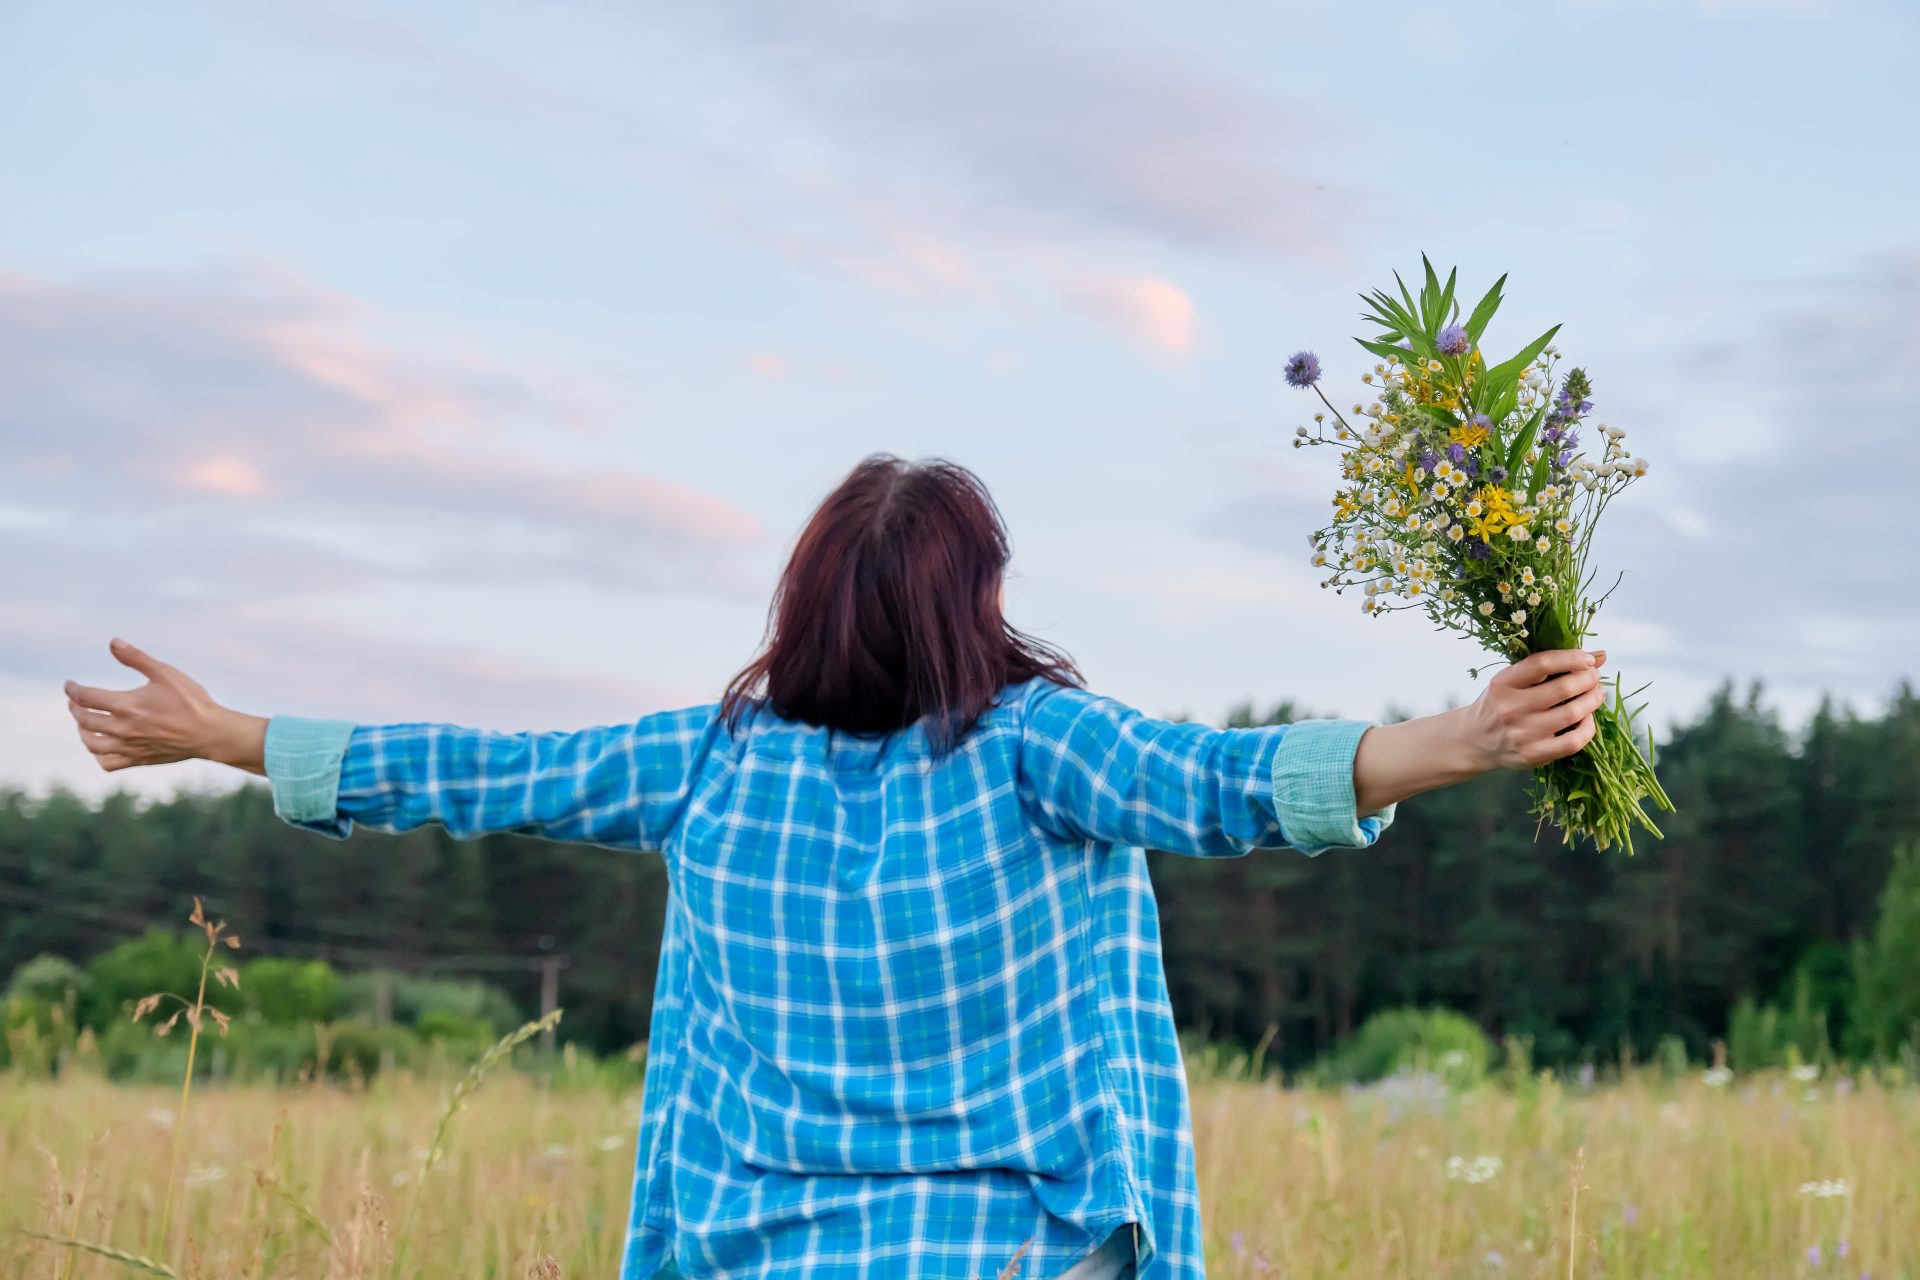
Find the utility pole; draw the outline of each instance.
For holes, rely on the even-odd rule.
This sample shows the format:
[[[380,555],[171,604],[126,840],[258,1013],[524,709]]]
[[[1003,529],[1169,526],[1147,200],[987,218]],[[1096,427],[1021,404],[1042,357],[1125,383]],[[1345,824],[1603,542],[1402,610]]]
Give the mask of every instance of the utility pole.
[[[375,1025],[384,1026],[391,1024],[393,1005],[393,983],[394,975],[391,969],[383,967],[376,970],[374,974],[374,996],[373,1018]]]

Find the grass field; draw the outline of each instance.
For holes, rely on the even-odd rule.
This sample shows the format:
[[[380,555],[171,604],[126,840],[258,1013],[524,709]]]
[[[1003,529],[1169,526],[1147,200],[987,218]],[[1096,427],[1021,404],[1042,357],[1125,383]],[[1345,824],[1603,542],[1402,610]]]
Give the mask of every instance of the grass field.
[[[1760,1076],[1711,1085],[1699,1073],[1675,1083],[1644,1077],[1586,1092],[1547,1081],[1456,1096],[1399,1085],[1360,1093],[1290,1091],[1223,1077],[1195,1083],[1195,1129],[1208,1219],[1210,1275],[1225,1277],[1691,1277],[1920,1276],[1920,1092],[1871,1082]],[[334,1086],[204,1089],[191,1099],[170,1241],[158,1239],[178,1092],[78,1078],[55,1082],[0,1078],[0,1276],[60,1279],[138,1274],[123,1264],[34,1241],[22,1229],[48,1231],[164,1258],[181,1277],[387,1277],[404,1230],[407,1272],[433,1277],[610,1277],[615,1274],[626,1213],[638,1097],[549,1088],[504,1072],[487,1081],[449,1128],[445,1157],[425,1180],[418,1173],[442,1108],[442,1086],[405,1080],[354,1091]]]

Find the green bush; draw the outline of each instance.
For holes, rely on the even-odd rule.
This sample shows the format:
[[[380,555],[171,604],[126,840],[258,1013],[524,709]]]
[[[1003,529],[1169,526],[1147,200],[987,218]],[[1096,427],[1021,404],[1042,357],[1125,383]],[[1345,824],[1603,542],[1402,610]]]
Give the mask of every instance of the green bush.
[[[384,1069],[411,1067],[420,1057],[420,1041],[408,1028],[393,1025],[381,1026],[351,1021],[336,1024],[328,1030],[328,1070],[330,1074],[354,1078],[370,1079]]]
[[[1408,1071],[1429,1071],[1457,1087],[1468,1087],[1483,1080],[1492,1054],[1491,1042],[1475,1022],[1451,1010],[1406,1008],[1380,1012],[1369,1018],[1349,1042],[1332,1056],[1328,1075],[1337,1080],[1366,1083]]]
[[[59,956],[43,954],[20,965],[9,980],[5,994],[9,1000],[18,999],[37,1001],[49,1006],[73,1008],[85,983],[85,976],[79,967]]]
[[[340,976],[324,961],[299,961],[274,957],[253,958],[240,967],[240,997],[245,1008],[272,1024],[302,1024],[331,1021],[340,1012],[342,983]]]
[[[483,1021],[443,1009],[430,1009],[420,1015],[414,1025],[414,1031],[423,1042],[447,1041],[478,1044],[483,1048],[499,1038],[492,1027]]]
[[[429,1013],[447,1014],[483,1024],[495,1038],[526,1022],[512,999],[498,988],[482,981],[421,978],[368,971],[352,974],[341,982],[339,1008],[350,1017],[369,1021],[376,1015],[377,989],[383,979],[391,983],[392,1017],[395,1022],[413,1026]]]

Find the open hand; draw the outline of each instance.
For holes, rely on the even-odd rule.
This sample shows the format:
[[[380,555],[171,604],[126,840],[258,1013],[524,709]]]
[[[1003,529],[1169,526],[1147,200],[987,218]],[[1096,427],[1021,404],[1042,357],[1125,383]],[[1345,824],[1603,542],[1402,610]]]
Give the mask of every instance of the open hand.
[[[1579,752],[1597,732],[1593,713],[1607,702],[1608,691],[1601,683],[1598,669],[1606,660],[1606,650],[1588,651],[1574,649],[1536,652],[1496,673],[1476,701],[1464,709],[1468,732],[1484,768],[1529,769]]]
[[[235,712],[219,705],[197,681],[121,639],[114,639],[109,650],[117,661],[147,677],[147,684],[130,691],[100,690],[69,681],[64,685],[81,740],[103,769],[109,772],[140,765],[164,764],[193,759],[207,759],[262,773],[265,719]]]

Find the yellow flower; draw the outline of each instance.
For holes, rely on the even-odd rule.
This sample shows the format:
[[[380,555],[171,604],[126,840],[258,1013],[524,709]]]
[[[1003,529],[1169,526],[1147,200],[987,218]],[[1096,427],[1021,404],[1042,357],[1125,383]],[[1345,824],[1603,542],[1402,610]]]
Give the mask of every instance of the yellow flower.
[[[1360,510],[1360,503],[1351,493],[1343,491],[1336,494],[1333,500],[1336,510],[1336,518],[1341,519],[1350,518]]]
[[[1451,443],[1458,443],[1467,448],[1476,448],[1488,439],[1488,432],[1486,428],[1471,424],[1452,428],[1449,438]]]

